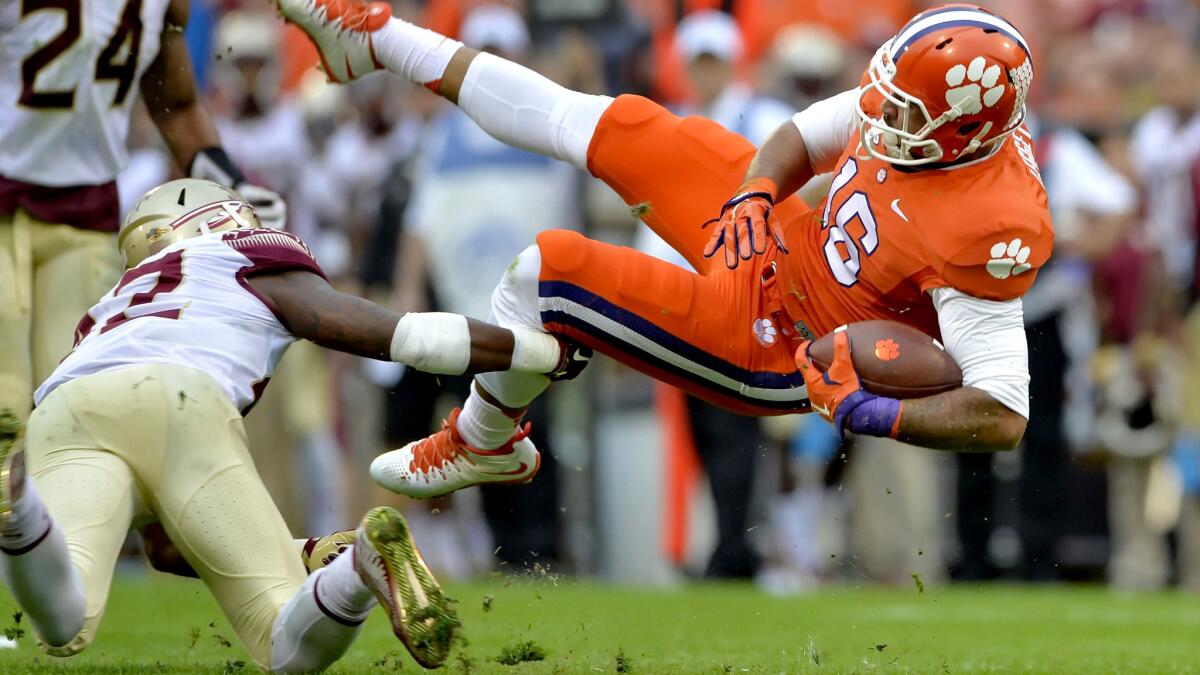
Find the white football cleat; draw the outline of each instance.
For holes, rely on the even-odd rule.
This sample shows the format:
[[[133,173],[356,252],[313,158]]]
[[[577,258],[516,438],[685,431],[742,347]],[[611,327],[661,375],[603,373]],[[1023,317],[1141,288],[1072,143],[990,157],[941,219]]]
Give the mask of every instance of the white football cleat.
[[[420,666],[431,669],[441,666],[449,654],[457,630],[461,624],[452,606],[453,600],[447,597],[425,563],[401,514],[392,507],[378,507],[368,512],[360,525],[352,551],[355,568],[363,582],[387,611],[393,631]]]
[[[377,484],[393,492],[415,498],[437,497],[463,488],[485,483],[510,484],[529,482],[540,468],[540,454],[528,437],[530,425],[516,431],[508,443],[494,450],[482,450],[470,447],[457,432],[457,421],[461,410],[456,407],[442,423],[442,429],[428,437],[377,457],[371,464],[370,474]]]
[[[391,6],[383,2],[365,2],[361,0],[276,0],[280,14],[288,22],[294,24],[306,33],[317,48],[322,66],[330,81],[343,83],[384,68],[375,55],[369,34],[386,25],[391,16]]]

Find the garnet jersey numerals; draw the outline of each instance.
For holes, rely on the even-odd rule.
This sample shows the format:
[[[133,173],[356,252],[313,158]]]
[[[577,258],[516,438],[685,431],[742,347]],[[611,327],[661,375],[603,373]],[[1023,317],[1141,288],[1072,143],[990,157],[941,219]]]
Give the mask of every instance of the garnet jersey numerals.
[[[75,347],[91,334],[102,334],[130,320],[148,316],[171,319],[178,319],[182,313],[184,302],[161,302],[157,296],[175,291],[184,280],[183,266],[185,251],[175,251],[155,261],[143,264],[126,272],[113,293],[113,302],[128,295],[127,303],[102,303],[92,310],[107,306],[111,308],[115,304],[115,309],[96,316],[90,312],[80,321],[75,332]],[[147,289],[131,293],[136,288]]]
[[[31,108],[68,109],[74,106],[75,88],[39,91],[35,87],[39,72],[54,61],[77,42],[81,36],[82,0],[22,0],[22,17],[41,11],[58,10],[65,14],[64,27],[57,35],[27,57],[22,63],[22,92],[19,100],[20,104]],[[128,0],[112,36],[98,56],[94,69],[95,81],[114,80],[118,83],[112,105],[118,106],[124,103],[131,89],[136,73],[142,34],[141,8],[143,0]]]

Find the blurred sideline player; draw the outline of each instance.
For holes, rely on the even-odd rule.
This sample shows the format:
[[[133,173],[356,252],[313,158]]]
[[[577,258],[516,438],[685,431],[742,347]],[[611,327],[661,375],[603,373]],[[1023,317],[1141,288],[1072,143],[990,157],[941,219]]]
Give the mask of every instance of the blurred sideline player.
[[[156,519],[212,592],[250,654],[261,667],[282,671],[320,671],[342,655],[377,599],[387,608],[395,632],[422,665],[435,666],[444,660],[456,622],[419,555],[398,512],[384,507],[367,513],[352,549],[307,578],[288,531],[249,457],[241,417],[258,398],[287,347],[300,338],[359,356],[384,357],[443,374],[513,367],[536,374],[557,371],[566,351],[553,336],[537,331],[513,331],[443,313],[399,314],[333,289],[301,239],[288,233],[261,227],[253,209],[238,194],[211,181],[181,179],[153,189],[130,211],[118,238],[128,272],[78,323],[75,348],[35,393],[36,404],[21,451],[17,423],[7,419],[0,443],[0,570],[10,592],[26,612],[48,652],[62,657],[77,653],[91,644],[103,613],[115,563],[129,528]],[[520,483],[533,477],[535,464],[514,472],[505,467],[492,480]]]
[[[0,407],[25,418],[31,408],[33,385],[44,380],[70,348],[69,336],[80,315],[114,283],[120,272],[111,241],[120,221],[116,177],[127,162],[126,138],[135,101],[141,94],[176,164],[193,176],[211,178],[236,189],[259,207],[261,216],[272,225],[282,226],[285,206],[276,193],[248,184],[223,151],[214,124],[198,96],[183,32],[188,16],[188,0],[28,0],[0,5],[0,172]]]
[[[731,412],[693,397],[683,397],[682,409],[691,432],[691,444],[708,481],[716,514],[717,543],[705,566],[706,577],[749,577],[755,574],[760,561],[747,536],[749,513],[763,435],[760,419]],[[686,78],[695,95],[693,103],[676,111],[681,115],[697,114],[708,118],[757,145],[791,117],[793,111],[780,101],[758,94],[734,75],[744,50],[740,29],[730,14],[712,10],[692,12],[679,23],[674,36],[675,48],[683,62]],[[685,258],[642,223],[637,229],[633,246],[638,250],[691,270]],[[678,390],[658,386],[655,397],[680,396]],[[671,489],[688,490],[687,482]]]
[[[546,232],[512,264],[493,296],[494,322],[563,333],[656,377],[735,410],[766,415],[817,410],[840,430],[951,450],[1011,450],[1024,434],[1029,405],[1027,353],[1020,298],[1052,252],[1052,228],[1024,118],[1033,69],[1029,46],[1011,23],[972,5],[951,5],[922,12],[877,51],[859,87],[811,106],[777,129],[757,153],[751,143],[706,119],[677,117],[645,98],[595,96],[567,90],[529,70],[389,16],[389,6],[345,0],[279,0],[283,14],[313,37],[329,76],[344,81],[384,67],[448,97],[496,138],[586,167],[632,204],[646,204],[645,221],[694,266],[696,273],[570,232]],[[512,373],[479,376],[463,411],[452,413],[441,432],[375,460],[374,478],[403,493],[427,497],[476,482],[471,458],[505,452],[514,468],[530,461],[537,451],[511,440],[522,409],[550,384],[544,377]],[[811,366],[806,341],[854,321],[894,319],[941,338],[964,372],[964,387],[940,395],[902,401],[865,392],[853,367],[847,334],[835,334],[835,356],[826,374]],[[827,170],[835,174],[828,198],[815,210],[791,195],[798,186]],[[715,227],[700,227],[713,212]]]
[[[216,25],[215,40],[221,59],[213,65],[214,98],[223,99],[223,104],[212,103],[216,125],[234,162],[256,181],[281,194],[290,207],[287,228],[310,244],[318,260],[330,272],[331,250],[322,246],[328,239],[317,236],[317,209],[306,206],[306,202],[323,199],[306,194],[301,178],[313,155],[300,102],[281,92],[281,35],[285,27],[269,12],[239,10],[226,13]],[[326,532],[342,527],[348,520],[342,453],[333,429],[334,390],[326,355],[316,346],[302,341],[291,349],[276,370],[275,383],[245,423],[255,462],[266,466],[287,462],[295,470],[272,472],[263,479],[292,530]],[[323,197],[341,203],[345,195]]]

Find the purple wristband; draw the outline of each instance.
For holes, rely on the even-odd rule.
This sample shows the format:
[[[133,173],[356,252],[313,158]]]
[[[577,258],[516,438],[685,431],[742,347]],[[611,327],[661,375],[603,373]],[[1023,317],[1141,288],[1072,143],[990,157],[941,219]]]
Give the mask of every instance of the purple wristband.
[[[838,428],[855,434],[882,437],[891,437],[895,425],[901,411],[901,402],[897,399],[879,396],[859,391],[847,398],[840,407],[835,423]]]

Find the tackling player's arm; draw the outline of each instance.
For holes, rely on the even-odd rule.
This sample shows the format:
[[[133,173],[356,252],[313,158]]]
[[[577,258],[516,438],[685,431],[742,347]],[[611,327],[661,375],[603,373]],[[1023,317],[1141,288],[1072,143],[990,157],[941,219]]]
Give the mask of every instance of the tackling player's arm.
[[[513,331],[459,315],[442,313],[397,313],[359,297],[337,291],[326,280],[311,272],[295,270],[251,277],[248,282],[272,307],[292,334],[332,349],[370,358],[389,359],[437,374],[459,374],[513,369],[546,374],[556,378],[572,377],[584,363],[573,350],[553,336],[533,329]]]

